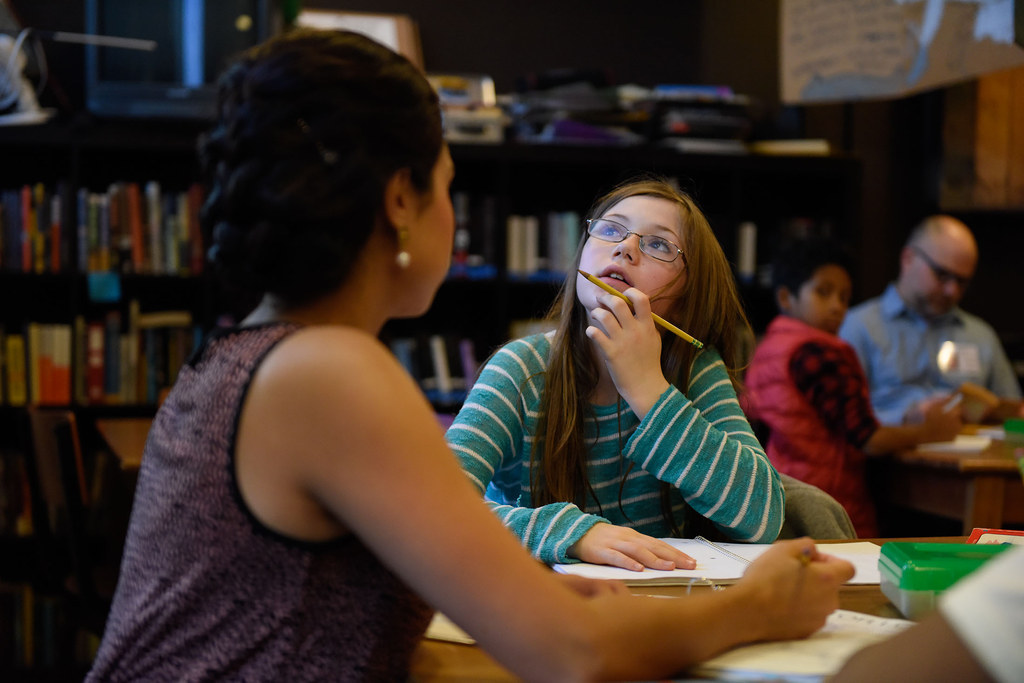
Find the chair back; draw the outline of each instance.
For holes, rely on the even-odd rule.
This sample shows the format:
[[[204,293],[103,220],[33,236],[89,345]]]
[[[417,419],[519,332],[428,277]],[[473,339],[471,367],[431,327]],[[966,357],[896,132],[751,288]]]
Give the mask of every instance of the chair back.
[[[788,475],[780,473],[786,497],[785,518],[779,539],[807,536],[820,540],[842,539],[848,540],[857,538],[852,522],[845,508],[831,495],[819,488]]]

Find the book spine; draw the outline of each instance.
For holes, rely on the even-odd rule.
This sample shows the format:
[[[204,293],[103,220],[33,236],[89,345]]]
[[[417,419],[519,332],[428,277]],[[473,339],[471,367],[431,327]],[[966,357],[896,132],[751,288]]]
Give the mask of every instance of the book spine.
[[[455,221],[456,226],[453,243],[453,263],[457,266],[465,266],[467,262],[471,239],[469,224],[469,195],[464,192],[456,192],[453,197]]]
[[[162,232],[164,260],[163,265],[163,272],[169,274],[178,274],[179,260],[179,246],[178,239],[180,228],[176,197],[172,194],[168,194],[163,199],[163,211]]]
[[[96,194],[97,208],[97,234],[96,257],[96,271],[107,272],[111,270],[112,230],[110,215],[110,197],[106,194]]]
[[[32,208],[31,212],[32,242],[32,272],[39,274],[46,272],[47,261],[46,256],[48,218],[47,193],[45,187],[42,183],[36,183],[32,189]]]
[[[127,215],[131,245],[131,261],[133,273],[144,273],[146,263],[145,252],[145,241],[143,227],[141,192],[137,183],[128,183],[126,190],[127,200]]]
[[[429,339],[430,353],[433,367],[437,391],[443,396],[450,394],[452,391],[452,377],[450,371],[445,340],[443,336],[439,335],[432,335]]]
[[[468,338],[463,338],[458,343],[459,356],[464,380],[464,385],[466,390],[471,389],[475,382],[479,371],[479,365],[475,355],[475,346],[473,340]]]
[[[25,338],[22,334],[7,334],[5,339],[6,347],[5,352],[7,368],[8,392],[8,403],[12,406],[23,406],[27,404],[28,398]]]
[[[94,193],[89,193],[88,198],[88,215],[86,220],[88,271],[93,272],[100,270],[99,252],[100,244],[100,230],[99,223],[100,217],[99,196]]]
[[[162,245],[162,228],[161,195],[160,185],[155,181],[150,181],[145,185],[146,207],[146,212],[148,224],[148,233],[150,252],[149,268],[152,273],[159,274],[163,272],[164,259]]]
[[[522,216],[516,215],[510,215],[507,220],[506,229],[506,270],[511,277],[520,277],[525,275],[525,259],[524,220]]]
[[[20,201],[21,235],[21,272],[28,273],[32,271],[33,260],[32,256],[33,242],[32,217],[32,192],[30,186],[26,185],[21,188]]]
[[[140,302],[136,299],[130,299],[128,309],[128,322],[127,329],[123,343],[123,348],[126,355],[126,365],[123,379],[126,391],[125,401],[132,403],[140,402],[142,395],[139,380],[139,371],[140,333],[139,320],[141,315],[140,310]]]
[[[739,224],[737,238],[737,270],[740,280],[747,283],[752,282],[756,274],[757,262],[757,228],[753,222],[747,221]]]
[[[107,212],[109,228],[109,269],[116,272],[125,272],[131,270],[124,261],[129,258],[126,241],[127,228],[125,224],[126,216],[124,209],[124,194],[122,184],[115,182],[110,185],[107,190]]]
[[[121,315],[119,311],[109,311],[106,315],[104,321],[104,351],[103,382],[105,403],[119,403],[121,387],[121,377],[120,373],[121,361],[120,341],[121,337]]]
[[[54,193],[50,200],[50,223],[49,227],[50,259],[50,270],[55,273],[62,271],[64,266],[63,257],[62,224],[62,199],[58,191]]]
[[[93,321],[87,324],[87,339],[85,385],[88,403],[98,405],[104,403],[104,368],[105,352],[104,347],[105,335],[103,322]]]
[[[190,202],[188,192],[181,192],[176,195],[176,223],[177,227],[175,244],[177,262],[175,272],[186,276],[193,272],[191,266],[191,228]]]
[[[77,193],[77,225],[76,229],[77,235],[76,245],[77,243],[76,262],[78,272],[85,273],[88,269],[88,229],[87,224],[89,209],[89,192],[84,188],[80,188]]]
[[[41,326],[37,323],[31,322],[26,325],[26,364],[28,399],[29,404],[36,405],[40,403],[42,392],[41,382],[42,378],[40,357],[41,347]]]
[[[53,404],[55,391],[54,386],[55,379],[54,374],[54,359],[55,353],[54,326],[47,324],[38,324],[38,339],[39,347],[36,362],[38,367],[39,385],[36,402],[45,405]]]
[[[87,329],[84,316],[76,314],[73,324],[73,363],[72,367],[73,379],[73,387],[72,391],[75,403],[79,405],[85,405],[89,402],[86,390],[87,358]]]
[[[522,250],[522,260],[523,274],[527,276],[534,274],[540,269],[540,247],[539,222],[536,216],[531,215],[523,217]]]

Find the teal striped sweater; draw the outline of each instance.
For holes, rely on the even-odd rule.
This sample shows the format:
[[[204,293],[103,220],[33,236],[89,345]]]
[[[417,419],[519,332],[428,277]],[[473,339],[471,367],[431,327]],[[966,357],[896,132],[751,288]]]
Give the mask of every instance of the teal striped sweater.
[[[588,456],[589,480],[597,499],[590,497],[583,511],[570,502],[531,506],[529,468],[550,345],[547,335],[535,335],[506,344],[488,362],[447,434],[447,440],[473,484],[483,493],[492,509],[538,559],[548,563],[573,561],[565,552],[595,524],[604,521],[633,528],[656,538],[672,534],[661,512],[659,480],[672,484],[672,512],[681,527],[686,504],[707,518],[732,540],[748,542],[772,542],[783,523],[784,492],[778,475],[766,457],[740,407],[721,358],[710,348],[696,355],[686,395],[670,386],[641,422],[626,404],[592,407],[594,414],[585,421],[586,436],[593,444]]]

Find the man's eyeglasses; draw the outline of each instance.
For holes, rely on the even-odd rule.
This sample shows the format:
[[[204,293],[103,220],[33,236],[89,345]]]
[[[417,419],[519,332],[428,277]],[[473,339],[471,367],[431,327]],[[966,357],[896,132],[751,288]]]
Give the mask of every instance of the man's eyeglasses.
[[[920,248],[915,246],[909,247],[924,261],[938,281],[944,285],[952,282],[957,284],[960,289],[965,289],[970,282],[971,278],[954,273],[936,263],[925,251]]]
[[[603,241],[614,243],[622,243],[629,235],[637,235],[639,239],[639,247],[642,252],[655,259],[665,262],[672,262],[683,256],[683,265],[686,265],[685,255],[676,244],[662,237],[653,235],[641,235],[614,221],[607,219],[587,219],[587,231],[589,235]]]

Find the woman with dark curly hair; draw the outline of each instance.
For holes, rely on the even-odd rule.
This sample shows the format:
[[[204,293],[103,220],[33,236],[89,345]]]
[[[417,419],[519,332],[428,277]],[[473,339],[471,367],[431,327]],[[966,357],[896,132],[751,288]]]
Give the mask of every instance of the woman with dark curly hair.
[[[433,607],[444,611],[516,674],[532,680],[663,677],[739,642],[804,635],[819,626],[837,603],[837,587],[853,573],[849,564],[815,553],[809,539],[779,545],[750,567],[748,576],[728,591],[675,600],[635,599],[617,585],[560,579],[531,559],[485,507],[447,448],[428,401],[376,337],[387,319],[424,313],[448,269],[454,225],[449,189],[454,170],[442,133],[438,99],[425,79],[407,60],[354,33],[300,31],[278,37],[244,55],[223,77],[218,122],[200,146],[212,186],[203,221],[212,231],[212,259],[229,281],[264,292],[262,301],[238,327],[214,331],[186,366],[156,417],[145,451],[115,599],[90,680],[403,680]]]

